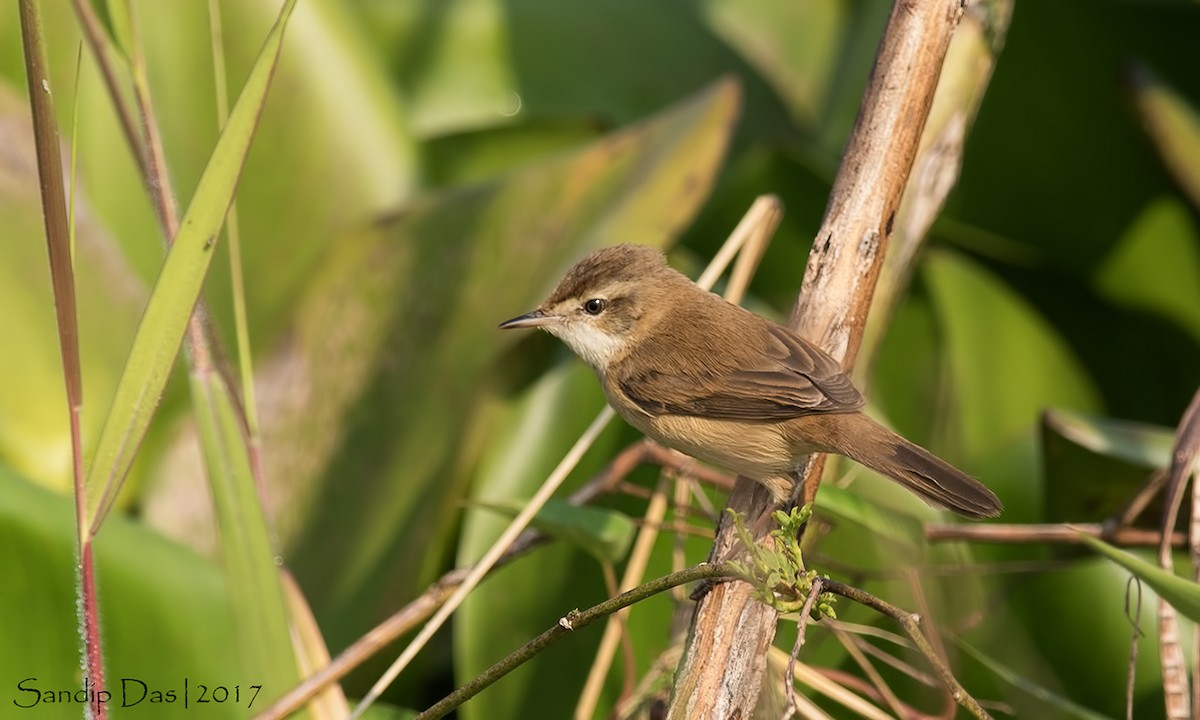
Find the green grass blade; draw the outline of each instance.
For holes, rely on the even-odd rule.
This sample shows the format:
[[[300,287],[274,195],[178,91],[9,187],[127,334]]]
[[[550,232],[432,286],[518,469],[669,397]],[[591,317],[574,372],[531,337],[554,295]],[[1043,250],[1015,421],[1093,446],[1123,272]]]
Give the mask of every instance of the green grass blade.
[[[284,27],[296,0],[286,0],[275,24],[268,35],[204,171],[165,260],[140,323],[90,467],[86,483],[88,527],[95,533],[125,478],[148,427],[178,353],[187,323],[198,297],[213,256],[214,247],[250,147],[282,45]]]
[[[238,635],[242,669],[245,675],[263,679],[265,701],[279,694],[299,680],[297,666],[291,645],[288,613],[271,542],[255,483],[244,427],[230,390],[217,373],[196,373],[191,378],[192,396],[201,445],[218,519],[220,542]]]

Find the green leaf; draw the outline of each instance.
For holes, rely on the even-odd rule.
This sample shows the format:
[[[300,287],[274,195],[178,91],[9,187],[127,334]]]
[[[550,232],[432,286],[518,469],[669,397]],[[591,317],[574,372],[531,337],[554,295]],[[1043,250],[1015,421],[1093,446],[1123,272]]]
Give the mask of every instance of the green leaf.
[[[1095,280],[1099,291],[1119,306],[1150,313],[1169,319],[1188,331],[1194,340],[1200,341],[1200,234],[1191,211],[1178,198],[1162,197],[1147,203],[1120,236],[1119,241],[1096,271]]]
[[[1187,100],[1158,78],[1144,65],[1136,64],[1133,69],[1133,92],[1146,129],[1168,168],[1191,200],[1193,207],[1200,207],[1200,115]]]
[[[454,618],[455,659],[454,668],[456,683],[466,682],[546,627],[546,619],[573,607],[585,607],[607,595],[599,569],[576,547],[560,543],[547,546],[498,570],[469,597]],[[491,429],[474,478],[472,497],[488,502],[531,495],[605,401],[591,369],[563,354],[563,361],[539,376],[523,391],[491,407],[485,427]],[[599,637],[586,637],[580,649],[568,648],[568,657],[546,652],[484,692],[478,702],[469,703],[460,711],[464,718],[527,717],[535,705],[560,710],[555,715],[569,714],[583,686],[584,676],[567,668],[588,663]],[[464,565],[477,561],[508,523],[493,513],[474,511],[465,514],[458,550],[457,564]],[[581,483],[599,468],[621,445],[619,425],[615,422],[581,463],[564,492]]]
[[[152,704],[148,698],[128,711],[147,709],[154,718],[181,719],[196,717],[196,704],[182,706],[183,678],[211,686],[241,686],[242,693],[262,681],[230,664],[230,651],[238,642],[229,608],[228,589],[218,569],[208,560],[123,517],[115,515],[94,542],[108,690],[115,692],[109,709],[121,706],[121,678],[144,681],[150,690],[177,692],[177,702]],[[5,688],[5,705],[34,697],[15,688],[25,678],[35,678],[31,685],[42,690],[79,690],[79,636],[76,619],[74,506],[72,500],[41,488],[0,465],[0,574],[8,580],[0,584],[0,617],[4,618],[0,641],[0,685]],[[244,694],[242,706],[210,704],[203,716],[231,720],[248,717]],[[81,714],[76,704],[70,712],[42,704],[29,717],[69,717]],[[128,681],[130,703],[138,685]],[[257,701],[250,711],[266,707]]]
[[[1095,453],[1119,459],[1148,468],[1166,469],[1170,465],[1175,439],[1174,429],[1136,422],[1107,418],[1058,409],[1046,411],[1045,422],[1050,429],[1074,443]]]
[[[1044,413],[1042,425],[1042,463],[1045,475],[1046,519],[1050,521],[1080,521],[1105,518],[1120,510],[1147,476],[1149,468],[1164,468],[1169,464],[1174,438],[1170,429],[1055,409]]]
[[[724,81],[644,122],[614,134],[575,153],[531,166],[488,184],[420,199],[395,218],[342,239],[297,309],[287,356],[267,363],[282,370],[274,409],[263,403],[264,437],[276,437],[275,468],[289,483],[288,491],[310,502],[290,504],[299,517],[311,512],[291,556],[332,647],[347,643],[366,630],[381,607],[417,592],[436,572],[442,545],[451,535],[480,437],[465,430],[475,415],[479,389],[493,376],[502,351],[530,334],[499,332],[496,323],[527,310],[551,287],[565,267],[589,249],[621,241],[664,244],[689,222],[710,188],[728,140],[739,97],[735,84]]]
[[[962,255],[946,252],[930,252],[922,268],[922,278],[928,287],[945,342],[945,383],[955,405],[942,421],[949,436],[964,457],[979,457],[1009,445],[1034,427],[1044,405],[1053,404],[1085,410],[1096,405],[1096,392],[1088,375],[1067,344],[1041,314],[992,273]]]
[[[243,422],[229,390],[217,373],[193,374],[191,378],[192,397],[207,474],[217,514],[221,551],[230,587],[243,671],[248,676],[261,677],[265,686],[263,700],[269,702],[300,681],[296,659],[292,649],[288,612],[280,582],[279,572],[252,470]]]
[[[552,499],[536,514],[531,524],[549,536],[570,542],[602,562],[617,563],[625,558],[637,528],[628,516],[616,511],[593,507],[572,505],[566,502]],[[513,518],[520,512],[524,504],[516,500],[501,502],[490,502],[476,501],[473,505],[497,512],[508,518]]]
[[[0,129],[9,162],[0,162],[0,223],[6,240],[0,244],[0,335],[21,352],[0,353],[0,377],[20,378],[19,382],[0,382],[0,434],[0,458],[17,472],[39,484],[65,492],[72,488],[72,454],[61,358],[55,331],[54,303],[49,276],[35,151],[27,107],[11,88],[0,85]],[[82,427],[86,457],[99,433],[103,417],[90,409],[103,407],[110,400],[142,307],[144,291],[128,267],[120,261],[119,252],[84,200],[78,200],[76,264],[75,281],[84,397]]]
[[[1200,584],[1179,577],[1132,554],[1114,547],[1093,537],[1080,534],[1081,539],[1094,550],[1115,562],[1149,585],[1159,596],[1171,605],[1181,614],[1194,622],[1200,622]]]
[[[114,501],[144,437],[177,356],[184,333],[213,256],[213,250],[233,196],[259,118],[282,43],[283,31],[296,0],[286,0],[274,27],[265,40],[258,59],[228,119],[165,260],[140,323],[89,468],[85,487],[87,532],[94,534]]]

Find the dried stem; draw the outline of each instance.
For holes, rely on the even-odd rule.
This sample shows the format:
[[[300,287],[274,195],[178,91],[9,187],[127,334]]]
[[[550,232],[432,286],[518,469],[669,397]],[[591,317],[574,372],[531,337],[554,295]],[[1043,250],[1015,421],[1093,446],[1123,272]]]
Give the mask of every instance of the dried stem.
[[[462,568],[446,573],[419,596],[367,633],[257,716],[255,720],[279,720],[297,711],[328,686],[344,677],[367,660],[430,617],[464,582],[472,568]],[[643,463],[655,464],[682,476],[707,471],[692,459],[647,441],[641,441],[626,448],[604,469],[573,494],[569,500],[572,504],[583,505],[618,487],[625,477]],[[497,561],[493,571],[519,557],[546,540],[546,536],[536,531],[526,531]]]
[[[1200,451],[1200,391],[1197,391],[1185,412],[1178,428],[1170,467],[1167,474],[1168,488],[1160,527],[1163,539],[1159,547],[1159,564],[1164,570],[1173,571],[1172,543],[1167,540],[1172,534],[1189,480],[1194,471],[1196,458]],[[1166,716],[1173,720],[1193,717],[1196,701],[1189,691],[1189,679],[1187,674],[1185,655],[1182,648],[1177,613],[1173,607],[1160,598],[1158,605],[1159,617],[1159,642]],[[1200,541],[1195,517],[1197,492],[1193,482],[1193,520],[1189,527],[1189,548],[1193,564],[1193,572],[1200,572],[1197,545]],[[1193,678],[1192,691],[1200,692],[1197,679]]]
[[[1042,543],[1061,544],[1083,544],[1083,536],[1099,538],[1117,546],[1130,547],[1146,546],[1157,547],[1162,543],[1162,531],[1133,527],[1113,527],[1106,523],[1088,523],[1084,524],[1055,523],[1051,524],[999,524],[977,525],[951,524],[929,524],[925,526],[925,538],[930,542],[938,542],[964,540],[981,543],[1014,544]],[[1170,546],[1185,547],[1187,540],[1182,532],[1172,532],[1170,536]]]
[[[824,223],[814,243],[792,321],[793,328],[840,359],[846,367],[853,367],[876,280],[934,95],[950,39],[962,13],[962,3],[897,0],[885,30],[865,97],[832,190]],[[675,719],[753,714],[762,680],[764,654],[774,637],[776,612],[754,601],[750,586],[733,581],[714,588],[698,604],[668,716]],[[738,478],[728,506],[744,516],[749,527],[759,528],[759,542],[764,540],[770,524],[761,521],[773,505],[771,497],[748,479]],[[804,467],[800,505],[813,501],[824,460],[816,455]],[[734,546],[732,525],[723,519],[710,558],[721,559]]]
[[[785,682],[785,695],[788,707],[788,712],[785,716],[785,720],[797,711],[797,705],[795,691],[795,665],[801,650],[806,640],[807,627],[811,619],[811,614],[822,591],[824,582],[822,578],[817,577],[813,581],[797,622],[797,636],[788,660]]]
[[[106,717],[106,706],[100,699],[105,692],[98,606],[91,539],[86,530],[87,522],[81,416],[83,401],[74,277],[59,138],[38,3],[34,0],[21,0],[19,9],[26,75],[29,93],[49,262],[65,388],[73,461],[72,465],[76,515],[81,631],[87,687],[92,691],[88,696],[90,716],[102,720]]]
[[[582,611],[573,611],[560,619],[558,623],[511,654],[465,685],[417,716],[416,720],[431,720],[442,717],[468,700],[560,639],[604,617],[612,615],[637,602],[680,585],[698,581],[734,577],[737,573],[732,566],[721,564],[704,564],[657,579]]]
[[[904,630],[918,651],[924,655],[939,677],[953,699],[973,716],[980,720],[984,720],[991,717],[969,693],[963,688],[920,627],[920,616],[908,612],[860,589],[829,579],[825,579],[825,589],[833,593],[871,608],[895,620]]]

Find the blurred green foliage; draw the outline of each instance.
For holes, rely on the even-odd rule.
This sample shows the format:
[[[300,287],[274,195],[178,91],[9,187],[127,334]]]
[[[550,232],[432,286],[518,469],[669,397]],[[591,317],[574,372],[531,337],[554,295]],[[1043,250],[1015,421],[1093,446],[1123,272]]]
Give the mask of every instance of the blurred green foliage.
[[[790,309],[889,6],[884,0],[748,0],[563,2],[552,0],[300,0],[238,195],[268,491],[280,547],[335,654],[449,568],[478,558],[504,521],[468,500],[501,503],[527,497],[604,402],[592,375],[548,338],[497,334],[495,323],[527,310],[585,249],[625,240],[670,246],[677,265],[693,270],[712,254],[757,194],[778,193],[788,213],[752,285],[751,306],[782,318]],[[1185,169],[1200,167],[1193,130],[1200,80],[1194,69],[1200,10],[1193,2],[1018,2],[1005,48],[967,145],[962,175],[875,360],[868,389],[875,411],[909,436],[988,481],[1007,503],[1006,522],[1096,521],[1133,491],[1149,467],[1077,441],[1039,420],[1050,407],[1173,427],[1200,382],[1200,234]],[[955,657],[964,686],[1030,717],[1077,717],[1068,704],[1043,701],[990,669],[989,662],[1102,715],[1122,715],[1130,628],[1121,610],[1126,573],[1106,560],[1045,547],[926,546],[909,525],[938,515],[892,486],[855,469],[849,489],[831,488],[818,554],[894,604],[928,610],[939,627],[965,636],[989,661]],[[71,574],[70,450],[14,9],[0,8],[0,336],[0,624],[0,702],[7,704],[22,677],[69,686],[78,668]],[[113,522],[100,534],[99,571],[110,677],[250,679],[225,677],[235,641],[185,383],[175,374]],[[87,447],[93,448],[163,249],[146,193],[86,49],[79,87],[79,282]],[[506,567],[486,582],[388,697],[398,706],[423,707],[578,606],[594,605],[605,593],[597,564],[581,549],[559,542]],[[137,1],[171,178],[181,206],[190,198],[217,136],[206,3]],[[461,717],[566,717],[574,706],[601,633],[590,631],[550,650],[463,709]],[[274,0],[222,1],[230,88],[239,88],[278,5]],[[44,7],[61,124],[67,128],[79,33],[66,2]],[[635,607],[628,620],[639,674],[669,644],[673,602],[666,596]],[[222,244],[205,292],[215,328],[234,354],[229,273]],[[1137,717],[1162,716],[1150,612],[1137,672]],[[578,486],[637,435],[614,425],[567,484]],[[858,672],[833,636],[811,628],[807,660]],[[887,668],[881,671],[907,701],[932,707],[937,694]],[[618,657],[599,710],[606,713],[621,692],[624,670]],[[388,657],[350,676],[347,694],[360,695]],[[670,569],[671,542],[656,546],[649,573]],[[876,615],[842,603],[841,619],[882,625]],[[703,560],[708,543],[693,537],[683,545],[690,562]],[[644,502],[626,496],[604,506],[639,515]],[[1027,572],[987,573],[991,563],[1018,561]],[[1105,479],[1090,486],[1077,469],[1087,464]]]

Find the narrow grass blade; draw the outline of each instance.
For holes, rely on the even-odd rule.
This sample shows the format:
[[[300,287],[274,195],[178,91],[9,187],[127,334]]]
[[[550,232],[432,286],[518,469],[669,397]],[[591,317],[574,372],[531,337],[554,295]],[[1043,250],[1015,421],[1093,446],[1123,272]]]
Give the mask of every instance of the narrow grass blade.
[[[277,20],[266,39],[206,167],[165,260],[138,329],[88,473],[86,517],[89,531],[94,534],[111,506],[130,467],[149,424],[179,350],[183,335],[212,259],[214,248],[250,147],[282,45],[284,29],[296,0],[286,0]]]
[[[203,455],[217,513],[221,548],[229,584],[243,673],[263,680],[266,701],[300,681],[297,665],[291,644],[289,617],[273,549],[254,480],[245,432],[232,393],[217,373],[201,373],[191,377],[191,392]]]
[[[1081,535],[1082,540],[1096,551],[1117,563],[1148,584],[1161,598],[1165,600],[1181,614],[1194,622],[1200,622],[1200,584],[1187,580],[1093,537]]]

